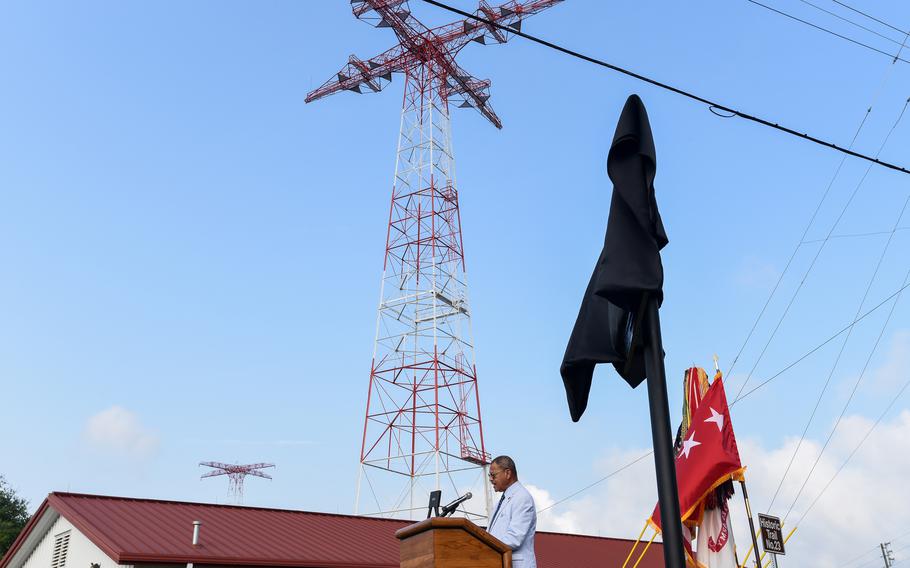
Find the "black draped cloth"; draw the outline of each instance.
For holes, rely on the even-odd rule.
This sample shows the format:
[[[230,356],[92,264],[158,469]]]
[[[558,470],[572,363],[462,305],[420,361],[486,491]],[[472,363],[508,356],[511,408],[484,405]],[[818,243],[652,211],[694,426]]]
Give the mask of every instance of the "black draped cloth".
[[[668,242],[657,207],[653,185],[656,169],[656,155],[648,117],[643,103],[637,95],[631,95],[627,100],[617,125],[607,162],[608,174],[614,185],[604,245],[584,294],[578,316],[568,343],[560,371],[566,391],[572,421],[578,421],[586,408],[595,364],[611,363],[623,379],[634,388],[645,379],[644,349],[639,345],[637,318],[649,297],[655,297],[659,306],[662,301],[663,271],[659,252]]]

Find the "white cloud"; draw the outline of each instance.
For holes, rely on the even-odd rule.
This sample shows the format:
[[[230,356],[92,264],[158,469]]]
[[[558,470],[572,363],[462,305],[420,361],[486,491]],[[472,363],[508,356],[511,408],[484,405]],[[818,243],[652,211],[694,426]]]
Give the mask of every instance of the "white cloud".
[[[738,267],[733,274],[733,278],[736,283],[745,288],[755,288],[764,290],[772,288],[780,274],[777,268],[772,264],[759,258],[753,256],[749,256],[742,259]]]
[[[910,485],[905,481],[910,468],[910,411],[905,410],[890,421],[881,423],[808,513],[787,547],[786,565],[810,568],[825,568],[844,565],[845,561],[871,550],[881,542],[897,539],[894,548],[898,560],[910,560],[910,534],[906,531],[910,523]],[[635,538],[657,500],[652,461],[650,457],[585,493],[539,515],[538,527],[545,530]],[[747,479],[753,514],[762,512],[784,517],[820,451],[821,442],[806,439],[772,509],[767,511],[772,496],[796,446],[797,437],[785,439],[780,446],[767,448],[755,440],[740,437],[739,445],[743,463],[748,466]],[[872,425],[873,421],[861,416],[847,416],[841,424],[837,435],[823,456],[789,516],[788,524],[793,527]],[[731,503],[734,517],[734,532],[741,562],[751,541],[739,486]],[[612,453],[595,466],[602,476],[637,457],[646,449]],[[539,510],[553,503],[555,498],[545,489],[531,486]]]
[[[794,556],[803,560],[799,564],[811,567],[834,566],[904,532],[901,528],[910,524],[910,513],[905,506],[910,500],[910,487],[906,483],[906,472],[910,466],[910,412],[905,410],[892,421],[881,423],[816,503],[812,503],[872,425],[872,421],[862,416],[848,416],[842,422],[837,435],[818,463],[816,469],[795,505],[789,519],[791,527],[812,506],[798,529],[791,546]],[[742,459],[752,467],[748,475],[754,511],[765,511],[798,440],[789,438],[780,448],[767,450],[750,439],[741,444]],[[806,440],[771,512],[782,517],[790,507],[822,447],[818,441]],[[740,530],[737,535],[747,539],[747,532]]]
[[[910,366],[910,330],[899,330],[893,334],[888,352],[884,357],[881,366],[876,369],[873,375],[871,385],[879,393],[894,392],[895,388],[906,380],[907,370]]]
[[[540,530],[630,538],[637,536],[655,504],[656,489],[653,458],[649,456],[600,484],[594,489],[540,514],[537,525]],[[593,465],[593,473],[598,478],[604,477],[649,452],[650,448],[640,448],[632,450],[613,451]],[[529,485],[539,511],[553,504],[554,499],[547,490]]]
[[[84,432],[84,438],[93,448],[110,453],[137,458],[145,458],[155,454],[159,446],[159,439],[157,435],[143,426],[140,422],[136,414],[120,406],[115,405],[90,417],[87,422]]]
[[[283,447],[304,446],[316,445],[320,443],[314,440],[298,439],[259,440],[225,439],[209,439],[191,438],[185,441],[202,444],[244,445],[249,446],[279,446]]]

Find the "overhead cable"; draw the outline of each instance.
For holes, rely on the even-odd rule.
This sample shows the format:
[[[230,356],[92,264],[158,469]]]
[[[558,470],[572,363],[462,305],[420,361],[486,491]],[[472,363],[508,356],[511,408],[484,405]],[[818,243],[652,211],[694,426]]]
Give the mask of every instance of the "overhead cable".
[[[796,456],[817,412],[851,336],[853,328],[847,333],[808,419],[800,438],[770,502],[768,510],[772,507],[795,460]],[[825,239],[822,243],[777,325],[768,340],[758,359],[741,387],[740,392],[747,383],[757,365],[781,324],[789,309],[806,280],[808,276],[853,199],[866,179],[871,169],[871,164],[862,176]],[[897,218],[881,253],[875,268],[857,308],[855,316],[860,314],[894,236],[900,223],[907,206],[907,200]],[[910,99],[904,105],[899,115],[881,144],[879,152],[884,148],[905,113]]]
[[[784,267],[752,325],[739,350],[733,360],[728,370],[728,376],[732,376],[733,372],[740,357],[751,339],[784,278],[788,272],[793,262],[812,226],[822,206],[825,202],[847,159],[846,155],[842,157],[807,223],[799,240],[795,245]],[[851,140],[850,147],[852,147],[866,123],[872,109],[871,104],[867,109]],[[748,378],[741,384],[734,399],[738,397],[742,392],[748,382]],[[884,81],[879,88],[879,93],[884,85]],[[826,237],[823,241],[830,238]]]
[[[887,327],[890,322],[900,298],[900,294],[895,298],[890,310],[882,325],[878,335],[869,353],[862,369],[842,409],[806,477],[784,516],[785,521],[789,516],[804,490],[841,422],[857,391],[859,385],[865,376],[873,357],[877,350]],[[905,286],[910,280],[910,270],[908,270],[904,279]],[[900,214],[901,218],[910,201],[909,196]],[[882,259],[888,247],[887,246],[883,252]]]
[[[864,16],[885,26],[890,28],[903,34],[910,34],[910,31],[900,29],[887,22],[880,19],[867,13],[857,9],[839,0],[831,0],[834,2],[852,11]]]
[[[799,292],[805,279],[809,276],[822,249],[831,238],[835,238],[833,232],[837,224],[828,233],[825,238],[817,241],[806,241],[806,237],[814,222],[822,206],[825,202],[846,161],[846,154],[841,160],[836,168],[812,214],[799,240],[794,247],[784,268],[754,321],[746,337],[732,362],[728,371],[728,376],[733,376],[733,372],[740,357],[751,339],[784,278],[787,274],[801,246],[810,242],[822,242],[822,247],[817,252],[815,257],[809,267],[803,275],[801,282],[793,294],[784,312],[745,380],[740,386],[734,399],[738,398],[751,378],[752,374],[760,361]],[[893,73],[895,61],[885,70],[878,86],[874,92],[870,103],[851,140],[849,148],[852,148],[867,122],[878,101]],[[907,102],[884,140],[887,141],[906,109]],[[849,201],[841,213],[841,217],[850,203]],[[853,193],[858,190],[859,184]],[[868,169],[863,178],[868,174]],[[879,150],[883,149],[884,143]]]
[[[648,77],[604,61],[558,45],[474,14],[452,7],[437,0],[421,0],[424,2],[467,18],[472,19],[568,55],[612,70],[706,105],[712,110],[726,113],[791,135],[860,159],[874,163],[880,166],[906,174],[910,174],[910,169],[858,152],[840,146],[807,133],[803,133],[770,120],[755,116]]]
[[[751,3],[783,16],[834,36],[877,53],[887,56],[894,61],[899,61],[910,64],[910,60],[901,58],[899,54],[893,54],[854,39],[795,16],[757,1],[758,0],[745,0]]]
[[[607,480],[628,468],[653,454],[653,451],[649,451],[632,461],[622,466],[596,481],[559,500],[539,510],[538,514],[542,513],[568,500],[589,489]]]
[[[852,25],[879,37],[900,46],[902,42],[896,40],[884,34],[883,34],[838,14],[834,11],[828,10],[808,0],[800,0],[801,2],[829,15],[840,20]]]
[[[875,236],[886,235],[890,234],[893,231],[877,231],[873,232],[856,233],[833,235],[827,240],[845,238],[855,238]],[[826,239],[817,239],[813,240],[802,241],[802,244],[810,244],[822,242]],[[910,227],[899,227],[894,230],[897,231],[901,231],[910,230]]]
[[[783,519],[787,518],[807,485],[854,397],[860,384],[864,377],[873,356],[892,316],[898,300],[898,296],[882,326],[880,332],[861,372],[854,383],[852,390],[825,441],[814,462]],[[795,460],[799,449],[807,434],[810,425],[833,377],[852,334],[853,328],[846,335],[827,377],[824,386],[817,399],[815,406],[784,473],[769,505],[768,510],[772,507]],[[894,227],[883,248],[856,312],[859,315],[888,252],[897,228],[910,202],[909,196],[900,211]]]
[[[857,556],[850,560],[841,564],[842,568],[860,568],[873,562],[874,561],[881,561],[876,558],[863,561],[859,566],[849,566],[862,559],[866,556],[874,552],[879,553],[881,549],[878,544],[870,549],[858,556]],[[888,539],[888,542],[894,543],[909,535],[910,535],[910,531],[908,531],[899,536]]]
[[[802,288],[825,248],[831,236],[837,228],[871,171],[871,163],[856,185],[847,201],[843,206],[838,216],[832,225],[811,261],[803,276],[767,340],[743,383],[740,387],[734,400],[738,399],[740,394],[748,383],[788,314]],[[910,103],[910,98],[908,98],[895,121],[884,138],[875,156],[880,155],[895,130],[900,123]],[[827,189],[830,190],[831,185],[838,174],[843,163],[843,159]]]
[[[842,568],[846,568],[855,563],[861,560],[867,556],[872,553],[880,550],[880,547],[877,545],[872,548],[868,549],[861,554],[841,564]],[[860,566],[870,563],[866,559]],[[851,567],[854,568],[860,568],[858,567]]]
[[[520,31],[453,7],[436,0],[421,0],[427,3],[464,17],[472,19],[584,61],[595,64],[704,104],[714,112],[719,111],[757,123],[835,150],[902,173],[910,174],[908,169],[850,149],[841,147],[835,144],[764,119],[732,108],[640,74],[575,51]],[[842,334],[883,305],[906,287],[905,286],[898,291],[798,359],[735,400],[731,405],[755,392]],[[541,512],[556,506],[606,480],[647,457],[654,452],[649,452],[583,488],[541,510]],[[897,61],[910,62],[901,58],[882,52]]]
[[[885,416],[910,385],[910,379],[902,385],[902,387],[889,403],[860,441],[853,449],[849,455],[835,472],[831,478],[810,504],[795,525],[799,526],[818,501],[822,497],[833,482],[853,458],[856,453],[862,446]]]
[[[884,299],[875,306],[849,324],[844,327],[800,357],[795,360],[773,375],[760,383],[742,395],[736,400],[730,403],[730,407],[734,406],[737,402],[744,399],[762,388],[784,373],[804,360],[847,331],[855,325],[882,307],[890,300],[896,297],[909,287],[910,283],[906,283],[896,291]]]
[[[907,288],[910,287],[910,283],[905,283],[902,287],[884,299],[872,308],[822,342],[740,397],[738,401],[748,397],[804,360],[860,322],[883,306],[890,300],[896,297]],[[540,513],[555,507],[607,480],[651,455],[654,451],[650,451],[629,462],[603,477],[538,511]],[[737,401],[733,401],[729,406],[732,407]]]

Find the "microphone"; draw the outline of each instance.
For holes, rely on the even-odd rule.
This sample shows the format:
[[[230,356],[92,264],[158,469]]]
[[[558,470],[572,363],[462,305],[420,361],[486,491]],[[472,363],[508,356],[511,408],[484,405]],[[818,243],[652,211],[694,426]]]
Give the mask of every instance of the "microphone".
[[[449,516],[455,512],[460,504],[472,498],[472,492],[467,492],[466,494],[456,499],[442,508],[441,516],[444,517]]]

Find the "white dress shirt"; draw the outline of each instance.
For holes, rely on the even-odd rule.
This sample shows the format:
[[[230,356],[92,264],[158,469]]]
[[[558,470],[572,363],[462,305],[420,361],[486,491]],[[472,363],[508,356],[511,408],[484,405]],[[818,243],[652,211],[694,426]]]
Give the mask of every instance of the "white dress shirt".
[[[490,525],[487,531],[512,549],[512,568],[537,568],[534,544],[534,540],[536,529],[536,508],[533,498],[527,490],[521,483],[516,481],[504,491],[502,500],[491,519]]]

